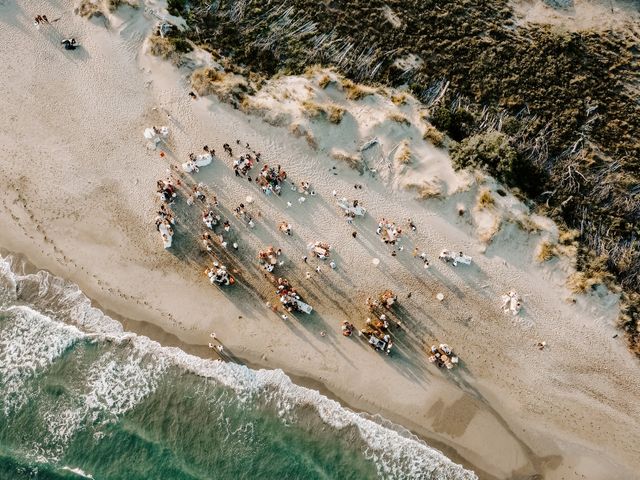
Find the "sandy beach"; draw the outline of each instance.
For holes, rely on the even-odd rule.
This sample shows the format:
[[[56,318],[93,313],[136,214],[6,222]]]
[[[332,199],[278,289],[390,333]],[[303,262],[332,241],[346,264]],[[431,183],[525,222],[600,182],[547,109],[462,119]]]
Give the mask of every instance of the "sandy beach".
[[[619,298],[602,288],[587,295],[573,295],[565,285],[572,266],[564,257],[540,264],[535,259],[541,240],[558,235],[551,221],[539,218],[539,232],[526,232],[506,220],[488,243],[482,240],[483,230],[498,217],[528,210],[514,196],[496,196],[495,212],[475,211],[476,200],[482,189],[499,190],[493,180],[455,173],[445,152],[422,141],[411,166],[364,175],[331,156],[332,149],[355,151],[372,132],[391,142],[403,137],[422,138],[410,128],[374,120],[380,101],[375,95],[350,111],[340,126],[320,122],[313,128],[318,148],[291,134],[287,126],[274,126],[210,97],[189,98],[189,64],[181,68],[145,54],[144,43],[156,21],[142,9],[121,8],[106,22],[76,17],[70,1],[0,2],[0,60],[5,72],[1,80],[0,171],[5,184],[0,194],[0,248],[25,256],[32,264],[78,284],[97,305],[123,322],[125,328],[204,357],[217,357],[206,346],[213,331],[225,347],[225,358],[257,368],[281,369],[299,383],[314,387],[354,409],[379,416],[405,427],[481,478],[639,479],[640,385],[638,364],[615,329]],[[215,193],[240,248],[225,254],[238,270],[236,285],[220,288],[210,285],[203,271],[208,259],[197,247],[203,228],[199,208],[178,200],[175,245],[164,251],[153,222],[159,203],[154,186],[171,165],[178,165],[206,145],[216,149],[216,158],[192,177]],[[387,288],[399,295],[394,317],[402,322],[391,357],[375,352],[360,337],[342,337],[339,324],[346,319],[363,329],[368,314],[364,301]],[[264,196],[253,182],[235,176],[222,144],[230,143],[236,155],[246,152],[245,143],[263,154],[261,162],[284,167],[293,182],[309,181],[316,194],[301,202],[287,184],[281,196]],[[275,297],[256,260],[258,250],[270,244],[283,250],[281,270],[314,308],[314,313],[282,319],[264,304]],[[462,361],[455,370],[441,370],[427,361],[428,346],[442,342],[451,345]],[[404,231],[397,256],[375,233],[381,217],[400,223]],[[302,262],[310,241],[329,242],[336,269],[315,259]],[[342,197],[359,200],[368,213],[349,226],[335,201]],[[167,144],[150,151],[142,134],[151,125],[166,125],[171,130]],[[500,295],[513,289],[524,296],[524,309],[517,317],[500,310]],[[438,253],[447,247],[474,257],[471,266],[455,266],[438,261]],[[411,186],[438,177],[441,197],[422,201]],[[256,227],[251,229],[234,217],[232,210],[249,196]],[[35,29],[32,17],[41,11],[57,22]],[[70,35],[78,39],[81,49],[64,51],[59,42]],[[415,247],[427,253],[431,263],[429,270],[412,253]],[[276,227],[282,220],[292,224],[292,236],[284,236]],[[255,99],[262,109],[272,101],[267,90]],[[403,113],[410,118],[417,112],[409,102]],[[410,217],[417,226],[415,233],[405,226]],[[339,93],[328,93],[337,102],[345,100]],[[294,95],[297,80],[287,80]],[[548,344],[543,351],[535,346],[542,340]]]

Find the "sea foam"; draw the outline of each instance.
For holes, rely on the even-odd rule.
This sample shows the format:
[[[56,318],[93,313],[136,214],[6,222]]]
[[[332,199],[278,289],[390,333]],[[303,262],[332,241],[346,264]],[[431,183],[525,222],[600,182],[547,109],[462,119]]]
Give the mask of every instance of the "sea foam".
[[[0,377],[14,395],[23,387],[24,379],[45,368],[81,338],[126,346],[127,356],[123,358],[111,352],[104,353],[91,367],[80,408],[51,416],[51,430],[67,441],[84,422],[111,421],[132,409],[155,390],[169,366],[202,377],[233,390],[239,403],[257,399],[276,406],[277,413],[285,422],[296,409],[311,406],[323,422],[335,429],[355,428],[366,446],[365,455],[373,461],[381,478],[452,479],[477,479],[476,475],[453,462],[441,453],[401,428],[387,428],[369,417],[352,411],[314,390],[295,385],[282,370],[253,370],[243,365],[199,358],[174,347],[164,347],[149,338],[123,331],[121,324],[94,307],[78,287],[46,272],[27,274],[12,271],[13,257],[0,258],[0,287],[13,289],[24,306],[3,308],[6,313],[13,313],[0,332]],[[14,297],[5,290],[3,299]]]
[[[2,399],[4,414],[7,415],[24,404],[27,399],[27,390],[24,386],[28,380],[44,370],[50,365],[77,341],[84,337],[83,333],[75,327],[57,322],[27,306],[13,306],[0,311],[5,318],[0,333],[0,395]]]

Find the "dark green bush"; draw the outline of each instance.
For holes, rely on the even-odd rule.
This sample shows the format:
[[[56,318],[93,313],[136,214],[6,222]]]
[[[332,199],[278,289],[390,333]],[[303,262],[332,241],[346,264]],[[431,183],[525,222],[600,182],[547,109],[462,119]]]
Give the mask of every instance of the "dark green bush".
[[[172,15],[176,16],[180,16],[184,13],[186,4],[186,0],[168,0],[167,7],[167,11]]]
[[[517,188],[530,195],[540,194],[540,188],[546,183],[546,177],[543,172],[535,168],[528,162],[523,159],[521,154],[510,143],[510,139],[506,134],[496,131],[491,131],[486,133],[476,134],[456,143],[451,146],[451,156],[455,166],[459,168],[473,167],[486,170],[493,176],[509,186]]]
[[[177,52],[181,53],[185,53],[192,52],[193,48],[190,42],[182,38],[178,37],[168,37],[169,41],[173,44]]]
[[[218,8],[188,19],[191,29],[186,33],[197,43],[204,41],[237,64],[266,75],[282,71],[298,74],[310,63],[333,66],[353,81],[393,86],[408,85],[416,96],[427,101],[434,99],[433,86],[444,79],[450,86],[432,110],[430,122],[460,144],[452,150],[460,165],[481,164],[505,183],[521,190],[547,208],[547,212],[570,227],[580,229],[584,251],[595,250],[598,257],[608,253],[609,266],[624,286],[640,292],[640,256],[636,231],[622,226],[640,224],[640,165],[640,104],[629,85],[637,81],[639,40],[622,25],[610,30],[570,32],[516,21],[508,0],[387,0],[319,2],[315,0],[253,0],[240,17],[231,18],[232,0],[220,0]],[[416,68],[405,71],[394,62],[409,53],[420,55],[421,62]],[[392,27],[381,13],[388,5],[402,21],[400,28]],[[501,130],[508,140],[482,137],[490,130]],[[185,0],[169,0],[176,12],[185,10]],[[189,0],[192,12],[210,0]],[[613,164],[616,175],[605,172]],[[319,48],[315,43],[319,38],[326,38]]]
[[[445,107],[438,107],[428,119],[437,129],[447,133],[454,141],[460,141],[469,136],[473,131],[475,124],[475,116],[470,112],[461,108],[457,108],[452,111]]]

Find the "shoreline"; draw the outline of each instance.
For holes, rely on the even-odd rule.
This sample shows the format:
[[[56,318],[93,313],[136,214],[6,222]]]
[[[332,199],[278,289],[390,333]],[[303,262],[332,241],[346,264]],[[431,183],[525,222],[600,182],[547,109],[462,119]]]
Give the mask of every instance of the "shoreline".
[[[423,429],[416,431],[404,426],[409,420],[400,415],[396,417],[404,422],[399,423],[385,417],[383,413],[369,413],[366,400],[345,397],[336,393],[325,384],[318,380],[311,377],[293,373],[283,369],[284,373],[298,386],[317,391],[322,395],[337,402],[343,407],[353,412],[365,414],[371,419],[386,426],[392,426],[407,432],[431,448],[439,451],[452,461],[461,465],[477,474],[482,480],[493,480],[498,478],[491,475],[469,462],[453,448]],[[227,360],[205,345],[186,342],[174,334],[163,329],[160,325],[148,320],[140,320],[126,317],[112,310],[106,305],[87,297],[92,307],[98,309],[104,314],[120,323],[124,331],[147,337],[165,347],[176,347],[188,354],[205,359],[236,363],[247,367],[253,370],[272,369],[266,364],[236,356],[231,360]],[[13,252],[0,245],[0,256],[5,257],[10,256],[25,266],[25,273],[32,274],[42,270],[24,252]],[[79,289],[84,293],[82,286],[78,285]]]
[[[104,313],[120,322],[127,331],[146,336],[164,346],[175,346],[188,353],[202,358],[215,359],[207,357],[206,353],[216,355],[207,346],[195,345],[182,341],[176,336],[164,330],[156,324],[150,322],[127,319],[107,310],[96,304]],[[453,448],[442,441],[438,440],[427,431],[423,429],[419,432],[406,427],[407,419],[398,414],[397,419],[402,419],[402,424],[382,416],[388,422],[392,422],[395,426],[405,430],[430,447],[439,451],[454,462],[463,465],[466,469],[471,470],[484,480],[493,480],[497,478],[485,472],[477,466],[469,462]],[[284,372],[296,385],[317,391],[326,397],[337,402],[343,407],[357,413],[367,413],[367,402],[363,400],[358,401],[354,398],[349,399],[334,392],[325,384],[309,376],[298,375],[283,369]],[[235,357],[233,361],[254,370],[269,369],[268,365],[250,361],[241,357]],[[221,357],[215,360],[227,361]]]
[[[566,303],[561,262],[536,267],[530,259],[538,239],[506,225],[484,250],[471,221],[454,215],[457,203],[473,204],[475,189],[436,201],[420,202],[410,193],[353,171],[332,160],[326,150],[312,150],[305,141],[211,99],[188,99],[183,71],[153,59],[137,58],[149,22],[134,12],[117,35],[83,19],[65,16],[59,28],[84,32],[86,56],[78,58],[53,50],[58,45],[30,29],[20,39],[35,60],[23,67],[39,75],[23,98],[15,86],[22,74],[11,68],[5,87],[10,102],[0,138],[10,147],[7,164],[0,167],[9,184],[2,194],[0,245],[27,258],[29,262],[78,285],[90,300],[131,330],[156,334],[165,342],[207,354],[208,332],[215,331],[229,353],[247,365],[282,369],[291,378],[351,405],[404,426],[450,457],[462,458],[484,478],[513,478],[542,474],[551,480],[589,472],[592,478],[629,478],[636,462],[633,412],[638,391],[637,370],[624,346],[611,338],[616,298],[605,292]],[[247,278],[255,280],[255,249],[269,243],[282,245],[288,257],[287,274],[311,296],[316,316],[285,322],[264,308],[263,295],[274,295],[265,281],[256,294],[241,284],[234,290],[218,290],[210,286],[199,270],[203,258],[164,253],[153,226],[153,181],[165,175],[168,161],[145,149],[141,133],[144,127],[166,121],[161,110],[170,111],[172,138],[166,156],[175,164],[206,142],[219,148],[225,139],[241,138],[261,149],[268,163],[282,162],[295,180],[312,179],[319,195],[298,208],[287,210],[284,198],[265,198],[250,184],[237,181],[222,154],[196,178],[213,186],[224,208],[232,210],[234,203],[252,194],[263,219],[255,231],[243,231],[239,262],[245,262]],[[407,328],[393,357],[379,356],[356,338],[344,339],[337,328],[344,317],[362,325],[366,312],[362,304],[382,285],[404,293],[400,302],[407,316]],[[458,269],[436,262],[426,276],[406,252],[394,260],[373,233],[378,215],[415,219],[421,228],[406,241],[428,246],[430,255],[451,243],[474,254],[473,268]],[[306,282],[300,261],[306,242],[319,238],[335,244],[339,269]],[[360,238],[354,243],[330,193],[335,188],[351,196],[357,181],[367,186],[359,195],[372,216],[356,225]],[[424,348],[437,340],[446,341],[462,354],[462,367],[450,373],[439,371],[425,361]],[[510,320],[495,307],[496,295],[511,288],[527,293],[525,316]],[[58,108],[43,108],[37,101],[48,83],[59,76],[65,79],[62,92],[46,91]],[[294,238],[282,238],[270,222],[286,217],[294,224]],[[595,343],[617,368],[599,365]],[[198,230],[186,222],[177,224],[183,239]],[[539,353],[534,342],[549,338],[550,348]],[[335,130],[326,132],[333,141],[345,141]],[[383,258],[380,268],[371,268],[371,257]],[[446,302],[433,301],[438,291],[446,292]],[[443,157],[426,157],[443,168]],[[9,64],[16,59],[7,53],[0,57]],[[63,118],[71,128],[59,129]],[[35,147],[30,138],[43,138]],[[27,122],[19,113],[28,110]]]

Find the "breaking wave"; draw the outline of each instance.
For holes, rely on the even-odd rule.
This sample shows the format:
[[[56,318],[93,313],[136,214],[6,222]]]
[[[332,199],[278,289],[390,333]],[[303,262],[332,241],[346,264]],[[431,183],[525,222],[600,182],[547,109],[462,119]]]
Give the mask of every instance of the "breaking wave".
[[[157,445],[161,440],[152,438],[154,429],[180,429],[180,422],[190,422],[180,414],[182,406],[176,399],[194,406],[195,412],[208,411],[216,433],[222,430],[224,441],[245,445],[260,441],[257,432],[262,423],[259,416],[250,421],[235,421],[231,414],[246,411],[272,413],[284,435],[291,433],[286,429],[316,430],[311,426],[324,425],[324,435],[339,437],[363,459],[363,471],[370,467],[379,478],[454,479],[476,479],[475,474],[464,469],[402,428],[390,428],[344,407],[314,390],[295,385],[282,370],[253,370],[241,365],[196,357],[174,347],[164,347],[149,338],[124,331],[121,324],[94,307],[76,285],[43,271],[27,273],[26,266],[13,256],[0,257],[0,406],[5,424],[12,428],[29,425],[39,417],[40,423],[29,428],[42,431],[27,447],[15,444],[15,451],[29,451],[27,461],[56,466],[76,475],[91,477],[84,469],[94,472],[93,466],[78,465],[68,466],[69,458],[82,458],[72,454],[81,442],[96,442],[96,450],[109,435],[127,435],[128,441]],[[175,455],[182,447],[178,444],[162,446],[163,455]],[[127,424],[136,422],[139,414],[152,427],[149,431]],[[192,471],[184,471],[184,478],[208,478]]]

